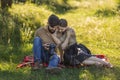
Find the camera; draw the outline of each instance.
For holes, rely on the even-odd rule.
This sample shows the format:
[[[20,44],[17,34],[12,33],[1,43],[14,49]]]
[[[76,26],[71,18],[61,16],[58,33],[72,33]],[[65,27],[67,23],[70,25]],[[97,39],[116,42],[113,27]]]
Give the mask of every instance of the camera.
[[[49,47],[49,53],[50,55],[54,55],[55,54],[55,50],[56,46],[55,44],[50,44]]]

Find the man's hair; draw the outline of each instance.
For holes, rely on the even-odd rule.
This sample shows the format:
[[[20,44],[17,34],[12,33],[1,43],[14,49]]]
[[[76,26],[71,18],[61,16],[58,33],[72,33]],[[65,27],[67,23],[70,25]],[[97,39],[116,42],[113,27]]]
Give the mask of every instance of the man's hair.
[[[52,27],[59,25],[59,18],[55,15],[53,14],[49,16],[48,21],[49,25]]]
[[[67,27],[68,25],[67,20],[65,19],[60,19],[59,22],[59,26],[63,27]]]

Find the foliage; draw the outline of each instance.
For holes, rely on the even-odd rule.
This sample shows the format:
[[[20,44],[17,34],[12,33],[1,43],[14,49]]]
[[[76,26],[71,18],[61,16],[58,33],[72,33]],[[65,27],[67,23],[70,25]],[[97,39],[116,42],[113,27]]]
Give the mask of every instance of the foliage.
[[[1,8],[4,9],[8,7],[11,7],[13,2],[12,0],[1,0],[0,4],[1,2]]]
[[[1,19],[0,23],[1,27],[1,34],[0,41],[5,44],[10,44],[17,47],[18,45],[18,48],[21,43],[25,43],[32,42],[32,39],[34,35],[34,31],[39,27],[44,25],[42,24],[47,25],[43,23],[40,23],[45,20],[43,19],[47,16],[43,14],[45,13],[41,13],[44,11],[48,14],[52,13],[50,12],[49,12],[43,8],[41,6],[41,9],[37,7],[32,6],[34,5],[29,5],[27,4],[22,7],[22,5],[18,5],[14,6],[13,4],[13,7],[7,11],[1,11],[1,13],[4,13],[0,15]],[[27,8],[26,11],[25,11],[22,9]],[[17,6],[19,8],[14,8]],[[29,8],[26,7],[29,6]]]

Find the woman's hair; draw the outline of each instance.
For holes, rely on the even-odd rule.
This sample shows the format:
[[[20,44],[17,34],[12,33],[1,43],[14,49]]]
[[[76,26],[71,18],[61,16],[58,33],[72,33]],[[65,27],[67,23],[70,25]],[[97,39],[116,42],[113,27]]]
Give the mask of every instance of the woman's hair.
[[[60,19],[59,22],[59,26],[63,27],[67,27],[68,25],[67,20],[65,19]]]
[[[59,25],[59,18],[55,15],[53,14],[49,16],[48,21],[49,25],[52,27]]]

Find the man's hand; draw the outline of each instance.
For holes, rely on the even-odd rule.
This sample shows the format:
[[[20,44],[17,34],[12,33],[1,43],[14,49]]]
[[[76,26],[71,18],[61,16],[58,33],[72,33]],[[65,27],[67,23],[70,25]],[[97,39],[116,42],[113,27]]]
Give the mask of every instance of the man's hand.
[[[44,45],[43,43],[43,48],[44,46],[45,50],[49,50],[49,46],[50,44],[49,43],[45,43]]]

